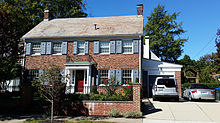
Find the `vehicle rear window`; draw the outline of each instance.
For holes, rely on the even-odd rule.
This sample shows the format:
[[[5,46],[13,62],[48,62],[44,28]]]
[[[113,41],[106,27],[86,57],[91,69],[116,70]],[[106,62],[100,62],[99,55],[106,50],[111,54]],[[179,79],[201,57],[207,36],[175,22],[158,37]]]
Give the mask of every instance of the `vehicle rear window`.
[[[205,85],[197,84],[193,84],[195,85],[191,85],[191,89],[209,89],[209,87]]]
[[[176,87],[174,79],[158,79],[157,85],[165,85],[167,87]]]

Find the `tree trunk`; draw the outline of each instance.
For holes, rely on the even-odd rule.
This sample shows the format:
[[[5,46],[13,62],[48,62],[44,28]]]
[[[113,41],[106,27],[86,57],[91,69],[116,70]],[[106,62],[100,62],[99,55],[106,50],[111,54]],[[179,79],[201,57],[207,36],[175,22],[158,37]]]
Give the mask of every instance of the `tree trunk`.
[[[51,123],[53,122],[53,104],[54,106],[53,102],[54,103],[52,99],[51,106]]]

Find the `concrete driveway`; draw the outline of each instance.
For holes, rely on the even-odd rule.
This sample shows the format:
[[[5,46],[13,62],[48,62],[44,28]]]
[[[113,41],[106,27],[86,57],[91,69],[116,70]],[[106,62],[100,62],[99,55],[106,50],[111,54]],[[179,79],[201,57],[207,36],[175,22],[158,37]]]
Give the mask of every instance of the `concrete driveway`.
[[[200,122],[220,122],[220,102],[191,102],[183,101],[177,102],[161,101],[163,102],[158,101],[154,101],[151,99],[145,99],[147,100],[143,100],[143,102],[150,102],[151,107],[149,106],[148,105],[148,110],[149,110],[144,116],[145,118],[143,119],[148,120],[154,120],[160,122],[161,120],[165,120],[177,122],[179,121]]]

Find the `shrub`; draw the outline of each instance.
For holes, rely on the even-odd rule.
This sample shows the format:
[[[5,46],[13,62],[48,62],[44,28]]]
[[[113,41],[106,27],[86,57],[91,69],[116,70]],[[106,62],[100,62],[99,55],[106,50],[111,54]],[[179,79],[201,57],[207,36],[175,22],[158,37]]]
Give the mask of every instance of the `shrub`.
[[[108,112],[109,116],[114,117],[121,117],[122,116],[118,109],[114,109]]]
[[[100,100],[101,95],[99,94],[90,93],[89,96],[91,97],[88,99],[93,100]]]
[[[143,116],[142,112],[138,113],[133,111],[129,111],[129,112],[123,114],[124,117],[129,118],[138,118]]]

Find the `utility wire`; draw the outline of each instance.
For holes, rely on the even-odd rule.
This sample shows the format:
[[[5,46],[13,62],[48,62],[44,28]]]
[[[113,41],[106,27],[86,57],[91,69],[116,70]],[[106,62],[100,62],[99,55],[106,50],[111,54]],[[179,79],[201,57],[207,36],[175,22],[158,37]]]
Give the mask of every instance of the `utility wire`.
[[[209,50],[206,54],[210,53],[213,49],[215,49],[216,46],[213,47],[213,48]]]
[[[210,44],[216,36],[214,35],[210,41],[197,53],[193,58],[197,56]]]

